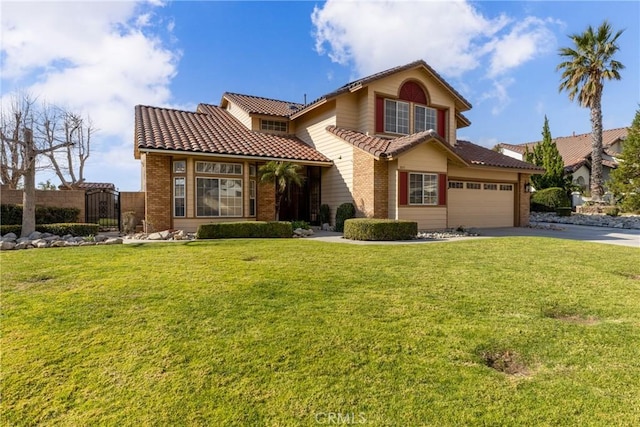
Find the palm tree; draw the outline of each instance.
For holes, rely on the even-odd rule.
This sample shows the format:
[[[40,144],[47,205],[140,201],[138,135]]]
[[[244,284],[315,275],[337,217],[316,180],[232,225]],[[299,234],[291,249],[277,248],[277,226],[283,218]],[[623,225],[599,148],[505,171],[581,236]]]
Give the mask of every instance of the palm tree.
[[[264,183],[275,183],[276,187],[276,221],[279,221],[279,216],[281,204],[286,190],[292,184],[299,186],[302,184],[304,178],[297,173],[301,166],[291,162],[271,161],[259,167],[260,181]]]
[[[571,101],[577,97],[579,104],[590,109],[592,132],[591,194],[594,200],[600,200],[603,193],[602,152],[602,115],[601,102],[604,80],[620,80],[619,71],[625,68],[623,64],[612,58],[619,49],[617,40],[624,30],[619,31],[613,35],[610,24],[605,20],[595,31],[590,25],[584,33],[569,36],[574,43],[574,47],[567,47],[559,49],[559,55],[566,59],[557,66],[556,71],[562,70],[561,82],[559,87],[560,91],[566,90]]]

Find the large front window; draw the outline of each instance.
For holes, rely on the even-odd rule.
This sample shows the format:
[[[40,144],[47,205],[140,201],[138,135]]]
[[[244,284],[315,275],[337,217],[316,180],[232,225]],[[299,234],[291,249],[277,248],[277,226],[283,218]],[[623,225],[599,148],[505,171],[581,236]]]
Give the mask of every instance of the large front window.
[[[414,205],[438,205],[438,175],[436,174],[409,173],[409,204]]]
[[[242,193],[242,179],[210,178],[196,177],[196,214],[200,217],[229,217],[242,216],[242,204],[243,200]]]

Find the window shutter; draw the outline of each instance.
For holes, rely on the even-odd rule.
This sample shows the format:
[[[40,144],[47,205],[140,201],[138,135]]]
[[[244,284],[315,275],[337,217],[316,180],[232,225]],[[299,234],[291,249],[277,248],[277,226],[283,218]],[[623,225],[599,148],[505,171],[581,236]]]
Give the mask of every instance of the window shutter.
[[[438,177],[438,205],[439,205],[443,206],[447,204],[447,187],[448,189],[447,180],[447,175],[445,174],[439,174]]]
[[[384,133],[384,99],[381,97],[376,97],[375,116],[376,120],[375,129],[376,133]]]
[[[446,110],[437,110],[437,131],[438,135],[439,135],[446,140],[447,139],[446,132]]]
[[[398,198],[399,205],[408,205],[408,172],[399,172]]]

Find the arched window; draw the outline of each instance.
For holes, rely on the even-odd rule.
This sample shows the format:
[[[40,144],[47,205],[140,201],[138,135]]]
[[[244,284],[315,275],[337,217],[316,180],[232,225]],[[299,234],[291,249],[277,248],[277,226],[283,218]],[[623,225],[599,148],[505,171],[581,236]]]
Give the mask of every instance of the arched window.
[[[402,85],[399,90],[397,99],[383,98],[379,98],[377,117],[376,131],[393,134],[406,134],[422,132],[431,129],[436,131],[444,138],[446,133],[445,128],[446,123],[445,114],[445,109],[440,111],[429,106],[428,94],[418,82],[409,80]]]

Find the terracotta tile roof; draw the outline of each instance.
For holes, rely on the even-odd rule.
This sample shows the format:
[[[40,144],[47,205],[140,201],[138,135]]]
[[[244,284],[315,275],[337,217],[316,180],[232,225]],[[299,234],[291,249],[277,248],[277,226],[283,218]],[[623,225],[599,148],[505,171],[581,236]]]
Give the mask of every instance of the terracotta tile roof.
[[[153,150],[167,150],[185,152],[258,157],[258,158],[330,163],[329,159],[294,136],[282,136],[251,131],[246,128],[228,112],[216,106],[205,104],[199,104],[197,112],[192,112],[138,105],[135,109],[135,134],[138,151]]]
[[[249,114],[258,114],[284,117],[288,117],[305,106],[303,104],[279,100],[270,99],[261,97],[226,92],[223,96],[223,102],[225,98],[232,101]]]
[[[353,130],[328,125],[327,130],[345,141],[373,155],[377,158],[387,158],[395,156],[414,147],[423,142],[431,140],[435,140],[445,148],[452,152],[450,145],[444,141],[434,130],[430,130],[395,138],[384,138],[376,136],[372,136]]]
[[[529,170],[534,172],[539,171],[544,171],[544,169],[526,162],[518,160],[489,149],[472,143],[468,141],[458,140],[455,145],[454,150],[459,156],[466,160],[469,164],[482,166],[506,168],[521,169]]]
[[[316,105],[336,96],[350,91],[356,89],[360,86],[364,86],[382,78],[392,75],[396,73],[415,68],[423,67],[431,74],[448,90],[455,96],[466,109],[472,109],[471,103],[467,100],[447,82],[431,67],[423,60],[418,60],[405,65],[396,67],[376,73],[366,77],[350,82],[334,91],[324,95],[315,100],[294,114],[298,114],[312,108]],[[465,117],[464,119],[468,121]]]
[[[592,150],[591,143],[591,133],[587,133],[565,137],[558,137],[553,139],[564,161],[564,165],[566,169],[575,171],[581,166],[590,160]],[[618,128],[603,131],[603,148],[606,153],[615,154],[607,150],[616,142],[625,139],[628,132],[628,128]],[[536,141],[523,144],[511,145],[513,144],[499,144],[503,147],[521,154],[524,154],[527,147],[531,150],[537,144],[542,141]],[[615,163],[607,161],[602,163],[610,167],[616,167]]]

